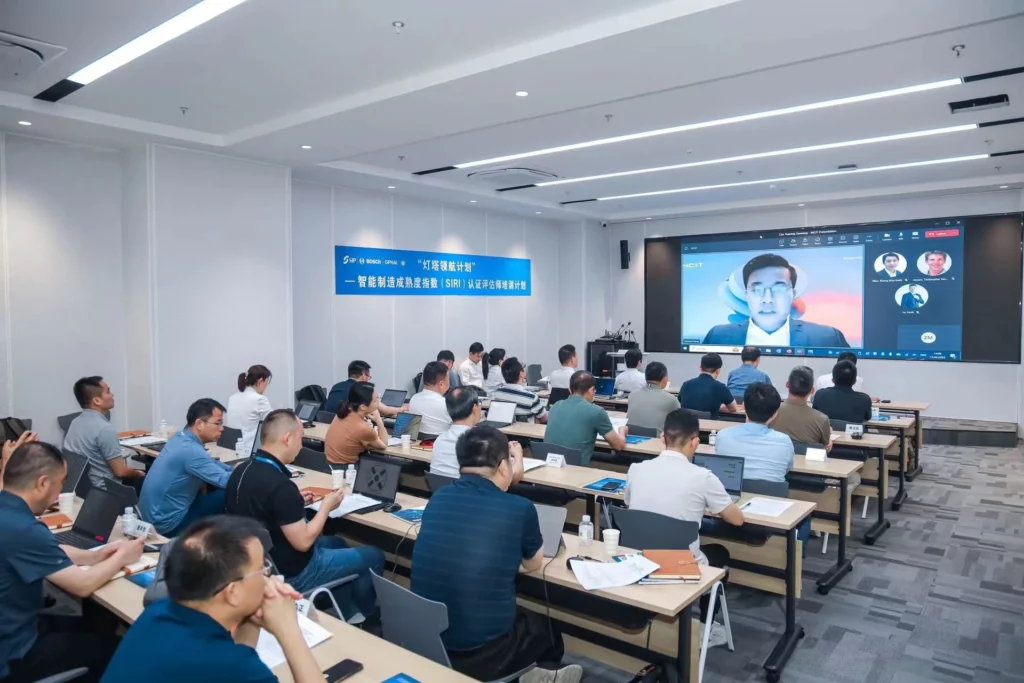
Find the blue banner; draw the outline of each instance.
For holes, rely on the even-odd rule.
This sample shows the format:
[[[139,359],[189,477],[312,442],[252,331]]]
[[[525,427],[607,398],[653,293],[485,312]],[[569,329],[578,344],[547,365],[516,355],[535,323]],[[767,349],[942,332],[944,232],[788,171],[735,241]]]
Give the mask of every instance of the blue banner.
[[[529,259],[360,247],[335,246],[336,295],[414,295],[481,296],[529,296],[531,292],[531,268]]]

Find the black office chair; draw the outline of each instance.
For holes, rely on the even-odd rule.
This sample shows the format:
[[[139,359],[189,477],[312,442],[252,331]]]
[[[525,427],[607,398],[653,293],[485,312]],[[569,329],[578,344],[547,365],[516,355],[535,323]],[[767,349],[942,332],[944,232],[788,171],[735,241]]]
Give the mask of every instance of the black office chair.
[[[295,466],[327,474],[331,473],[332,469],[327,461],[325,454],[303,446],[293,463]]]
[[[650,438],[657,438],[661,436],[661,430],[657,428],[646,427],[633,424],[627,424],[627,431],[630,436],[636,436]]]
[[[126,485],[109,480],[104,480],[101,488],[117,497],[121,502],[121,507],[135,507],[138,503],[138,492],[131,486]]]
[[[296,406],[303,401],[307,401],[317,403],[322,406],[327,401],[328,395],[326,389],[318,385],[308,385],[295,392],[295,402]]]
[[[565,464],[576,466],[581,465],[581,451],[563,446],[537,441],[535,441],[530,444],[531,453],[533,458],[546,461],[549,454],[560,454],[564,456]]]
[[[548,404],[549,408],[558,402],[567,398],[570,394],[569,389],[563,388],[552,388],[550,392]]]
[[[429,490],[434,493],[457,480],[457,478],[450,477],[429,472],[425,472],[425,476]]]
[[[224,426],[222,433],[217,442],[217,446],[234,451],[238,440],[242,438],[242,434],[241,430]]]
[[[540,382],[542,375],[542,368],[540,364],[532,364],[527,366],[526,370],[527,372],[527,384],[531,386],[535,386]]]
[[[699,538],[699,523],[680,520],[652,512],[613,506],[610,511],[614,527],[620,531],[620,545],[638,550],[649,549],[689,549],[690,545]]]
[[[80,415],[81,415],[81,411],[57,417],[58,424],[65,437],[72,421]]]
[[[784,498],[788,497],[789,489],[789,482],[777,482],[755,479],[744,479],[742,485],[743,492],[759,495],[763,495]]]
[[[698,419],[710,420],[711,416],[710,412],[693,410],[691,409],[687,409]]]
[[[335,416],[335,414],[328,411],[321,410],[316,413],[316,422],[327,424],[331,424]]]

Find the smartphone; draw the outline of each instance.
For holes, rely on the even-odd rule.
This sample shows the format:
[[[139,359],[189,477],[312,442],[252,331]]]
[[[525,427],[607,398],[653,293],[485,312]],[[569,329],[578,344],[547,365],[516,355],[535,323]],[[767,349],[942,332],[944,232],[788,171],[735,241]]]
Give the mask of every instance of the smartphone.
[[[601,490],[606,491],[613,491],[619,489],[621,485],[620,482],[612,481],[614,482],[609,482],[605,484],[601,487]]]
[[[338,683],[349,678],[363,669],[363,664],[350,659],[345,659],[327,670],[323,672],[324,680],[328,683]]]

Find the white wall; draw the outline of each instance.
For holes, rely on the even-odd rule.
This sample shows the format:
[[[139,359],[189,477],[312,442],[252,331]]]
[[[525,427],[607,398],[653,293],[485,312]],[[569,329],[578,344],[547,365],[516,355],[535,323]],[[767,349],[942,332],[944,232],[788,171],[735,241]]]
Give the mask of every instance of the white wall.
[[[609,294],[611,318],[615,325],[632,319],[638,340],[643,343],[644,294],[643,271],[643,239],[650,237],[780,229],[816,225],[827,225],[1020,211],[1024,208],[1024,197],[1019,191],[1010,191],[869,203],[757,211],[618,224],[611,226],[610,242],[615,245],[608,260],[612,286]],[[926,400],[933,404],[927,415],[1024,423],[1018,416],[1018,405],[1024,405],[1024,386],[1018,365],[860,360],[857,365],[872,395],[895,400]],[[659,354],[644,357],[666,363],[674,385],[698,373],[699,354]],[[776,387],[785,395],[785,381],[794,363],[792,359],[763,357],[761,366],[771,377]],[[618,242],[627,238],[633,259],[628,271],[620,270]],[[830,371],[832,362],[822,359],[800,359],[820,374]],[[738,356],[724,356],[723,374],[740,363]]]
[[[356,358],[369,362],[375,382],[402,388],[441,348],[451,349],[459,359],[464,358],[471,343],[478,341],[488,348],[498,346],[529,363],[539,363],[548,371],[557,366],[557,348],[564,343],[583,343],[586,319],[604,317],[604,279],[596,302],[586,306],[580,278],[574,278],[569,292],[564,271],[579,268],[586,258],[605,260],[603,241],[592,242],[588,254],[582,223],[569,225],[355,189],[294,182],[292,191],[296,387],[313,383],[327,386],[345,377],[348,362]],[[333,245],[342,245],[479,254],[532,259],[532,293],[530,297],[382,296],[335,296]]]

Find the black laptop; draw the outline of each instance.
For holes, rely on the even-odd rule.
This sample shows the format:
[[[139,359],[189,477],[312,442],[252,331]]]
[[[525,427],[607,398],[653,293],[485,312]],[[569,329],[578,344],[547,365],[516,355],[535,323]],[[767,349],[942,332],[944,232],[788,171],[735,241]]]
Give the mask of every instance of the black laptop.
[[[403,390],[393,389],[387,389],[384,392],[380,400],[381,403],[390,407],[399,408],[404,404],[407,396],[407,392]]]
[[[373,511],[383,509],[388,512],[398,511],[402,507],[395,502],[404,460],[375,453],[363,454],[359,459],[356,479],[353,485],[353,492],[378,501],[379,505],[372,506],[355,511],[356,514],[366,514]]]
[[[90,549],[107,543],[113,530],[118,517],[124,509],[121,497],[94,486],[89,492],[70,530],[55,534],[58,543],[84,549]]]
[[[300,401],[297,407],[296,414],[298,418],[302,421],[304,427],[312,427],[318,409],[320,404],[308,401]]]

